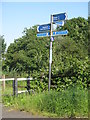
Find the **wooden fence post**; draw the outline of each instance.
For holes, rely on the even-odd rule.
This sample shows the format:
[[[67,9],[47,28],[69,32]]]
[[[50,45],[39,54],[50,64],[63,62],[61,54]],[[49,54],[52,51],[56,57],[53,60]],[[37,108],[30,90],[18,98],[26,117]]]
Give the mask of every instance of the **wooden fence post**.
[[[17,78],[14,78],[13,83],[13,95],[16,96],[18,95],[18,83]]]
[[[5,75],[2,75],[2,79],[4,79],[2,82],[2,89],[4,92],[5,88]]]
[[[27,80],[27,89],[30,95],[30,77],[28,77]]]

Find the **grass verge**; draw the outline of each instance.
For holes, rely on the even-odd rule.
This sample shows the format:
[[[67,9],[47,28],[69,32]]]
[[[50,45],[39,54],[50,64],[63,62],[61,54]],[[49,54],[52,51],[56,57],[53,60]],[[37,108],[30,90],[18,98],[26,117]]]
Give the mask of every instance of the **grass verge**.
[[[34,114],[45,115],[43,116],[50,117],[65,117],[63,118],[72,117],[88,117],[88,91],[82,88],[78,87],[73,87],[68,89],[67,89],[61,92],[53,91],[52,89],[49,93],[48,91],[41,93],[40,93],[29,95],[22,94],[17,96],[19,97],[14,97],[10,96],[12,97],[3,96],[3,103],[7,106],[13,106],[13,107],[22,111],[32,112]]]

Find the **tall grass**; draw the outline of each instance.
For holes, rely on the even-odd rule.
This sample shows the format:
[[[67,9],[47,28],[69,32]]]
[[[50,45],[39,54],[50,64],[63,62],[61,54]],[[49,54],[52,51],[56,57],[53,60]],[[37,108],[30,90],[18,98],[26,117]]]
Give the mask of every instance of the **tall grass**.
[[[34,114],[37,113],[47,116],[58,117],[88,117],[88,91],[82,88],[77,86],[78,87],[72,87],[65,90],[61,92],[53,91],[52,89],[49,93],[48,91],[42,93],[29,95],[22,94],[24,95],[18,95],[18,97],[5,97],[4,95],[3,100],[4,104],[15,107],[15,108],[26,111],[34,113]]]

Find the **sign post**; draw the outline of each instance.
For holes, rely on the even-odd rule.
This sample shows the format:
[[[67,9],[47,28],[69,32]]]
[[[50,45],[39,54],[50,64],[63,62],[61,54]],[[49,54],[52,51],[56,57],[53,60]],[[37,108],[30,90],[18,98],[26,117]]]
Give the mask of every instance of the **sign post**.
[[[67,14],[66,13],[63,13],[59,14],[51,15],[51,19],[50,24],[46,24],[38,26],[37,28],[37,32],[40,32],[38,33],[37,33],[37,37],[49,37],[50,35],[50,46],[49,61],[49,78],[48,87],[48,91],[50,91],[51,81],[51,71],[52,57],[52,43],[54,40],[54,36],[61,35],[67,35],[68,33],[68,31],[67,30],[59,31],[55,31],[57,32],[53,31],[53,24],[56,24],[60,26],[64,26],[64,22],[67,18]],[[49,32],[44,32],[47,31]]]
[[[53,23],[53,15],[51,15],[51,24],[50,37],[50,48],[49,61],[49,79],[48,88],[48,92],[50,90],[51,82],[51,70],[52,58],[52,40],[53,42],[52,38],[53,40],[52,36],[53,34],[52,29],[53,25],[52,27]]]

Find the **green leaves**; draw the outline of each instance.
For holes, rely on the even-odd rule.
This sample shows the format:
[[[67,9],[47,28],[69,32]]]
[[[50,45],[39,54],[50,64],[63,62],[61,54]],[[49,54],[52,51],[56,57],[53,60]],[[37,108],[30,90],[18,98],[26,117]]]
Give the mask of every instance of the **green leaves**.
[[[5,49],[6,50],[6,43],[5,42],[4,36],[0,36],[0,71],[2,71],[4,73],[5,71],[4,70],[6,68],[5,61],[6,58],[5,58],[6,56],[5,55],[6,55]],[[3,70],[3,71],[2,70]],[[1,73],[0,73],[1,74]]]
[[[4,36],[0,36],[0,55],[2,52],[2,57],[4,57],[5,52],[6,48],[6,44],[5,41]]]

